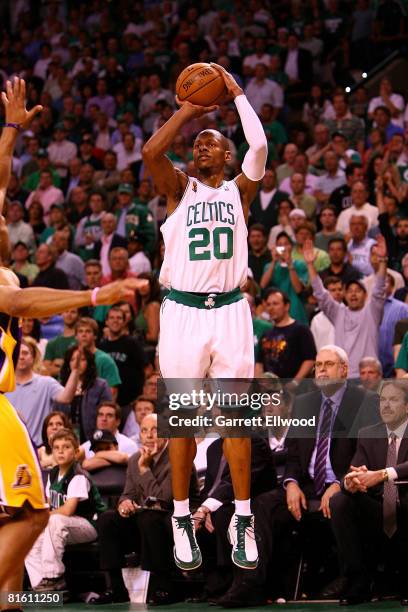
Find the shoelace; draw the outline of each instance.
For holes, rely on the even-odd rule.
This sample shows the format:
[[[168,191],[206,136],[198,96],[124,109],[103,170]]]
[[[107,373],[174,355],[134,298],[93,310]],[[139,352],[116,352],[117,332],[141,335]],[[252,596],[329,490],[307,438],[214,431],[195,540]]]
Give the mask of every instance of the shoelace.
[[[193,527],[192,518],[187,518],[174,517],[176,524],[177,529],[183,529],[187,535],[192,549],[194,551],[198,549],[198,545],[195,538]]]
[[[245,550],[245,535],[247,532],[249,537],[256,540],[254,529],[251,523],[251,517],[247,517],[236,517],[234,526],[237,531],[237,548],[241,550]]]

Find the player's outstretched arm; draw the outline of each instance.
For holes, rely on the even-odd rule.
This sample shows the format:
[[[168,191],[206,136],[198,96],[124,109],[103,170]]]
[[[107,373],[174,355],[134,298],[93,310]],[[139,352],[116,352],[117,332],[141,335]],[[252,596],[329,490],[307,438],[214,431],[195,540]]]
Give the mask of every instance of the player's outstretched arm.
[[[175,168],[167,156],[166,153],[170,148],[175,137],[183,126],[194,117],[198,117],[217,108],[216,106],[208,107],[203,107],[184,102],[179,110],[156,132],[154,133],[144,146],[142,150],[143,159],[148,171],[152,177],[157,191],[161,194],[167,196],[167,210],[169,214],[176,208],[181,198],[187,183],[187,176],[181,171]]]
[[[16,77],[13,82],[7,81],[6,88],[6,92],[2,92],[1,96],[5,109],[5,124],[3,128],[0,140],[0,214],[2,214],[6,192],[10,177],[11,171],[13,153],[19,129],[27,127],[35,116],[42,110],[42,106],[36,106],[28,112],[26,108],[26,90],[25,81]]]
[[[79,308],[94,305],[109,305],[124,300],[128,300],[134,297],[134,293],[148,284],[146,279],[128,279],[121,281],[117,281],[101,287],[95,295],[95,290],[76,291],[64,290],[57,290],[39,287],[20,289],[15,285],[0,285],[0,311],[15,317],[27,317],[38,318],[51,316],[65,311],[71,308]]]
[[[249,147],[242,164],[242,173],[235,180],[239,188],[242,197],[244,209],[248,209],[257,192],[258,183],[264,176],[268,150],[267,142],[264,130],[258,116],[250,104],[243,91],[239,86],[231,74],[226,71],[222,66],[212,63],[211,65],[219,71],[223,78],[228,92],[233,99],[240,117],[244,133]]]

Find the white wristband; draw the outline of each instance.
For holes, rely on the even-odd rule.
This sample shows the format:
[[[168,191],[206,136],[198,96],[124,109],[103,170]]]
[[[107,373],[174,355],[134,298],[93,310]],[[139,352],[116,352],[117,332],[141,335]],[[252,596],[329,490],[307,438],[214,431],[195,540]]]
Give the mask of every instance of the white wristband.
[[[100,287],[97,287],[93,289],[91,295],[91,302],[92,306],[96,307],[97,305],[97,301],[96,303],[98,292],[99,294]]]

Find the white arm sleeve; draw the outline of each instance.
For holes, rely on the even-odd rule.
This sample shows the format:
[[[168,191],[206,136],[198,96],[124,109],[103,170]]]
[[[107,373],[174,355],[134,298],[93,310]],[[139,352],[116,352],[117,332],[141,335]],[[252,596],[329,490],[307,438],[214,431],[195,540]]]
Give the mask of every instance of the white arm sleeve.
[[[262,125],[256,113],[245,95],[239,95],[234,100],[238,113],[240,117],[245,137],[249,145],[249,149],[244,158],[242,165],[242,170],[246,177],[252,181],[260,181],[264,176],[268,150],[267,141]]]

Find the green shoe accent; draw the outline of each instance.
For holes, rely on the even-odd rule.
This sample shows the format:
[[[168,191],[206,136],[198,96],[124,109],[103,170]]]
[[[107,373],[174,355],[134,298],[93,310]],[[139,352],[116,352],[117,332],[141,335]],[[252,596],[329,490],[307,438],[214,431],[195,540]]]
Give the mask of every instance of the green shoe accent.
[[[191,550],[192,560],[188,562],[183,561],[178,558],[176,554],[176,545],[173,550],[175,562],[178,568],[185,571],[193,570],[199,567],[202,562],[202,555],[197,543],[191,515],[188,515],[183,517],[172,517],[173,521],[175,521],[177,529],[183,529],[186,534],[187,534]]]
[[[230,526],[228,533],[228,538],[233,547],[231,556],[234,564],[239,567],[245,569],[255,569],[258,565],[258,557],[252,561],[247,559],[245,544],[245,539],[246,535],[254,540],[256,540],[253,525],[253,515],[245,516],[239,515],[235,515],[235,524]],[[236,532],[237,541],[234,546],[234,538],[230,535],[230,530]]]

